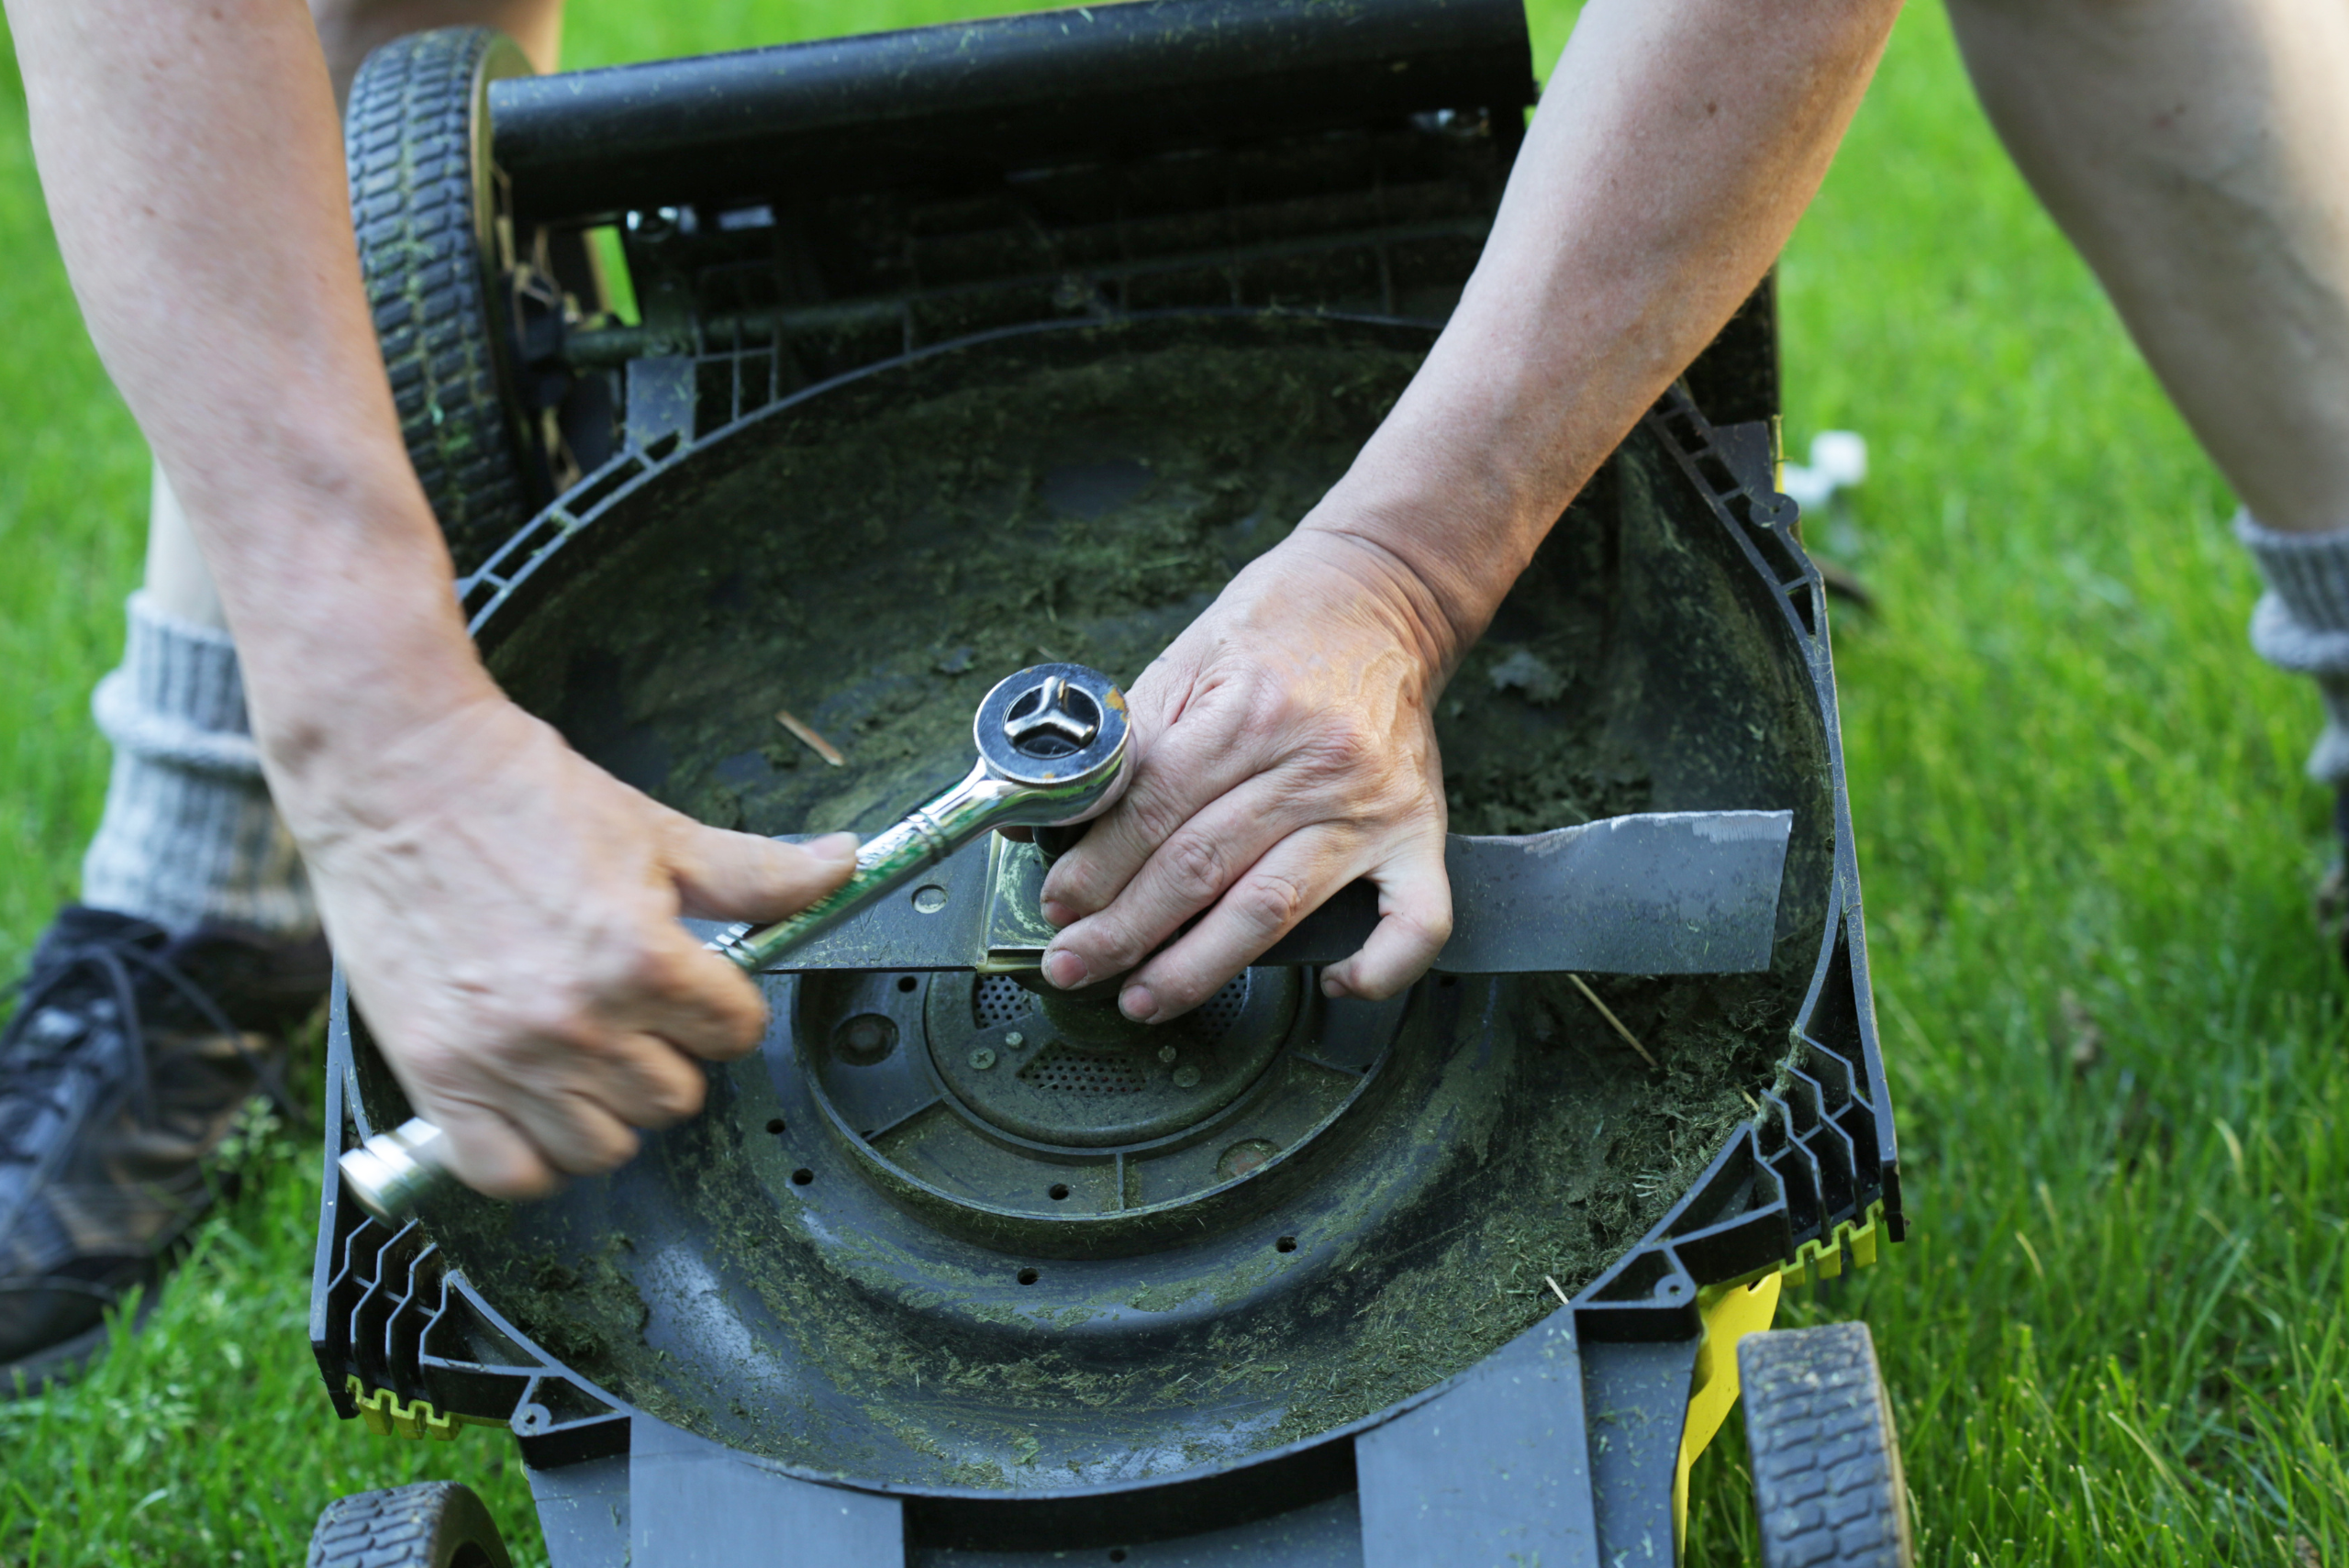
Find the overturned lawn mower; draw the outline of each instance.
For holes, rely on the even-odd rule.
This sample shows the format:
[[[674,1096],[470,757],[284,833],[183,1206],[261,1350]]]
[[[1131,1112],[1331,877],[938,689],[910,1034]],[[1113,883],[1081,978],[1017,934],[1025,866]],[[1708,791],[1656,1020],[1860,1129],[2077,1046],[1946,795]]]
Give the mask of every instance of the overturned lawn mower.
[[[1820,584],[1775,486],[1775,321],[1765,286],[1585,489],[1447,691],[1438,721],[1454,832],[1505,837],[1678,812],[1772,816],[1775,917],[1751,957],[1660,974],[1598,922],[1572,973],[1455,963],[1391,1003],[1332,1002],[1278,950],[1178,1028],[1148,1031],[1032,982],[1033,878],[1008,846],[903,895],[900,927],[985,906],[968,959],[851,940],[763,978],[774,1021],[758,1054],[711,1073],[709,1108],[616,1174],[518,1208],[445,1193],[401,1226],[369,1219],[329,1179],[314,1281],[312,1340],[340,1410],[409,1438],[506,1425],[520,1443],[555,1564],[1564,1564],[1671,1562],[1691,1463],[1744,1386],[1767,1562],[1905,1562],[1898,1463],[1864,1329],[1765,1334],[1782,1284],[1836,1273],[1900,1234],[1898,1173],[1868,989]],[[1149,1],[531,81],[495,34],[425,33],[379,51],[352,91],[350,144],[362,252],[412,451],[458,554],[477,639],[505,688],[615,774],[704,819],[766,833],[875,831],[968,768],[973,706],[1008,671],[1065,662],[1130,679],[1335,480],[1414,372],[1476,259],[1532,90],[1523,18],[1511,3]],[[438,1485],[341,1500],[320,1521],[313,1564],[502,1562],[494,1529],[464,1490]],[[411,1111],[338,986],[328,1163]],[[602,230],[618,238],[639,314],[614,314]]]

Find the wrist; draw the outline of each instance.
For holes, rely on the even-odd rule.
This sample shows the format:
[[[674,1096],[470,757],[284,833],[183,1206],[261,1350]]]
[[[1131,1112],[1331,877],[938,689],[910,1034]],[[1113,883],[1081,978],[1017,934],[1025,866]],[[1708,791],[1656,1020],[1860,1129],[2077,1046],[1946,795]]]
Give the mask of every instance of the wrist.
[[[406,737],[484,699],[503,699],[478,659],[463,620],[445,546],[413,478],[402,473],[405,484],[373,495],[276,497],[252,491],[234,530],[211,530],[206,543],[223,546],[215,573],[243,670],[252,729],[273,787],[290,808],[316,792],[340,790]],[[191,506],[200,538],[208,533]]]
[[[1384,560],[1386,575],[1412,598],[1431,626],[1447,671],[1476,641],[1529,561],[1556,513],[1536,524],[1520,494],[1498,466],[1462,460],[1460,446],[1416,440],[1389,428],[1365,448],[1344,477],[1298,525],[1297,534],[1343,539]]]

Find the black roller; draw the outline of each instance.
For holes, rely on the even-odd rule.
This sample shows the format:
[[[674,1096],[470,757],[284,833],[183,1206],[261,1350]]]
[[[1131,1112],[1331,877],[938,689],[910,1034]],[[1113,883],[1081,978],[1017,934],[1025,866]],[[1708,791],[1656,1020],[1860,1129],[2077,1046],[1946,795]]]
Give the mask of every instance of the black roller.
[[[1444,109],[1518,111],[1534,96],[1530,46],[1519,0],[1137,0],[497,83],[490,89],[495,152],[524,215],[546,219],[673,204],[997,179],[1020,168],[1288,135]]]

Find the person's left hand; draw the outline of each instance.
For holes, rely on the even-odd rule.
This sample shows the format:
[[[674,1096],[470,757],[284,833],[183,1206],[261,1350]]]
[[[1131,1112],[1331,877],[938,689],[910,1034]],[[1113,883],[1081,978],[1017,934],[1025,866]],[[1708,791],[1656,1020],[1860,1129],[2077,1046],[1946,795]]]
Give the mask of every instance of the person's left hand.
[[[1326,995],[1388,997],[1423,975],[1451,933],[1451,903],[1443,860],[1446,812],[1431,707],[1460,650],[1431,594],[1397,557],[1359,537],[1304,528],[1249,566],[1142,675],[1130,693],[1134,782],[1052,869],[1042,888],[1042,913],[1062,929],[1045,954],[1045,978],[1068,989],[1135,969],[1120,988],[1120,1010],[1137,1021],[1162,1022],[1197,1006],[1339,889],[1364,876],[1378,885],[1381,920],[1361,951],[1321,973]]]

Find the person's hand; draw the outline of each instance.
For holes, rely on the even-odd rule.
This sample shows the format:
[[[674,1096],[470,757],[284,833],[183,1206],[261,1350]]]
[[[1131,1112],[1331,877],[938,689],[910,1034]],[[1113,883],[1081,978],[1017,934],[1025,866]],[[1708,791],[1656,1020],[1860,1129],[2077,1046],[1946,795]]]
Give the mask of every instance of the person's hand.
[[[1046,979],[1069,989],[1135,969],[1120,987],[1120,1010],[1136,1020],[1164,1021],[1199,1005],[1338,889],[1364,876],[1378,885],[1381,920],[1361,951],[1321,973],[1325,994],[1387,997],[1422,976],[1451,933],[1451,903],[1443,860],[1446,810],[1431,709],[1457,651],[1454,636],[1422,585],[1393,554],[1351,535],[1303,529],[1250,565],[1142,675],[1130,693],[1134,757],[1130,787],[1054,865],[1042,888],[1044,916],[1062,928],[1043,960]]]
[[[477,1189],[504,1198],[543,1195],[567,1175],[597,1173],[624,1163],[638,1149],[637,1129],[663,1127],[697,1112],[707,1085],[701,1060],[726,1060],[751,1051],[763,1031],[764,1007],[754,983],[725,959],[701,950],[677,916],[765,921],[791,913],[844,881],[853,863],[853,834],[796,846],[706,827],[642,795],[573,752],[551,728],[493,693],[397,737],[362,777],[306,787],[288,816],[303,846],[333,945],[374,1038],[419,1114],[443,1129],[454,1173]]]

